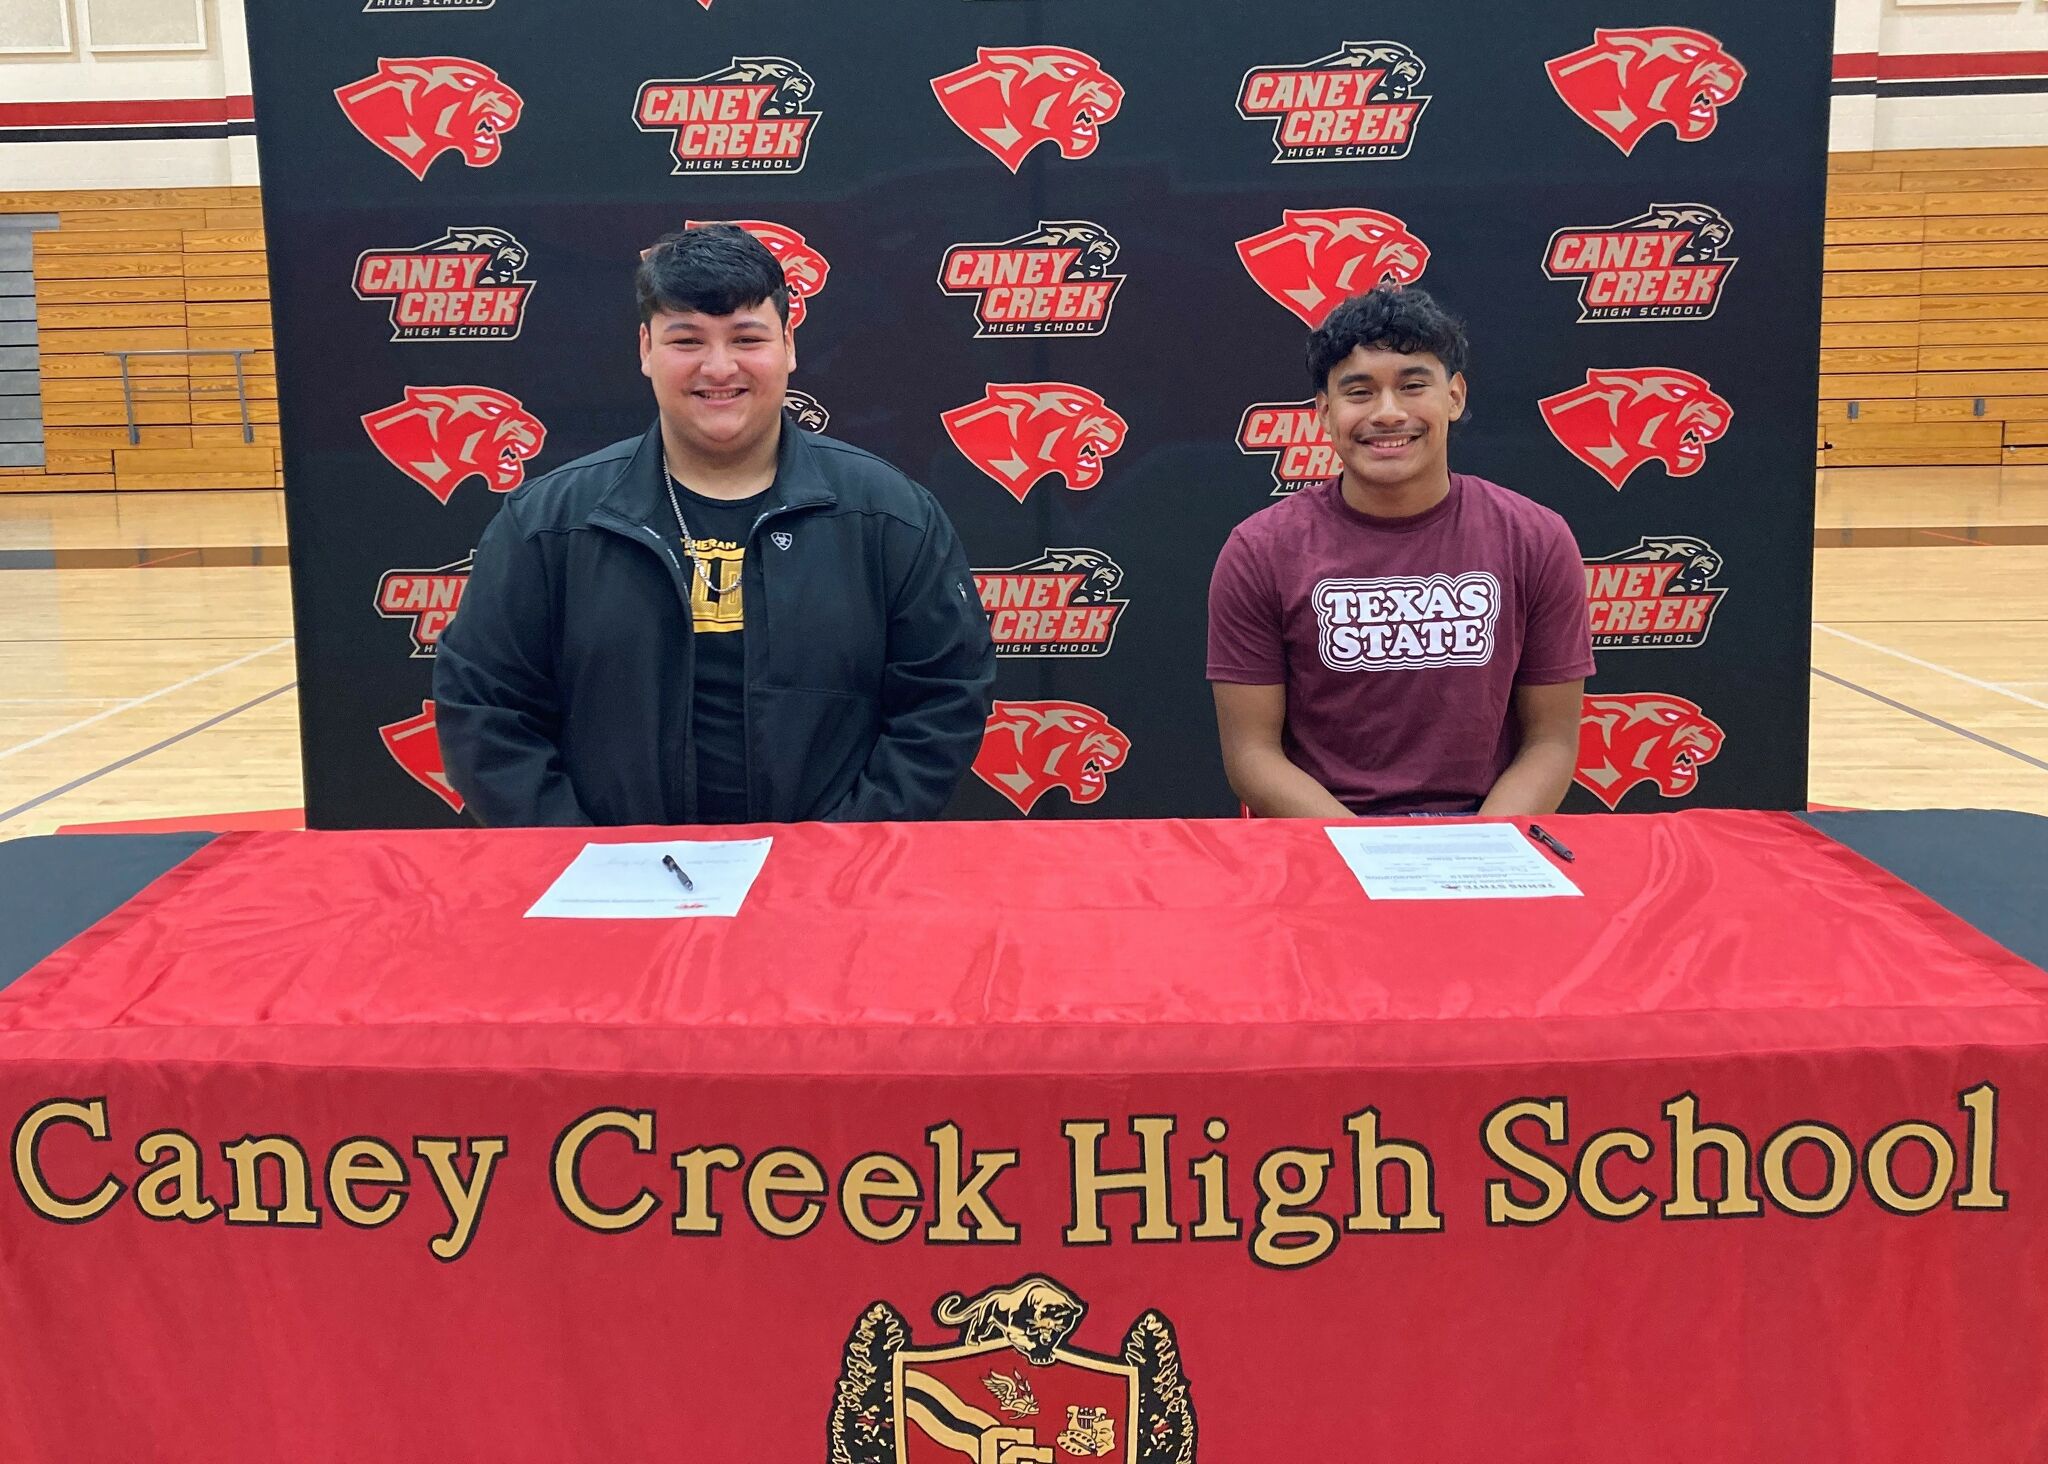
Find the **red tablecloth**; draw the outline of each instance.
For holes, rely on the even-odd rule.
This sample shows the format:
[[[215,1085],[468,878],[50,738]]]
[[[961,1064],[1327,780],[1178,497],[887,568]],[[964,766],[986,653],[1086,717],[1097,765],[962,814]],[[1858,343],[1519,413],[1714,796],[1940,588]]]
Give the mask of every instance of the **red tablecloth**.
[[[1369,902],[1317,824],[1160,822],[783,828],[744,912],[733,921],[555,922],[520,918],[587,836],[551,831],[227,835],[0,996],[0,1110],[13,1126],[11,1194],[0,1200],[0,1458],[43,1461],[297,1458],[954,1461],[1575,1460],[2035,1460],[2048,1451],[2048,1227],[2042,1224],[2048,977],[1790,817],[1695,811],[1675,816],[1555,820],[1584,899],[1444,904]]]

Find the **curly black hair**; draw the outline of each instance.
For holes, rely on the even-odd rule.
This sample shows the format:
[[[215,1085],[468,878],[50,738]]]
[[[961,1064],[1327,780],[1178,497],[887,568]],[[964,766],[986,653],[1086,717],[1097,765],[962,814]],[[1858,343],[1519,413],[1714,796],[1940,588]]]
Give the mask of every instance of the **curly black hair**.
[[[1420,289],[1383,286],[1342,302],[1309,337],[1306,354],[1309,373],[1314,391],[1327,391],[1329,374],[1358,347],[1385,349],[1404,354],[1432,353],[1440,360],[1448,377],[1466,369],[1468,344],[1462,323],[1445,311],[1428,293]]]

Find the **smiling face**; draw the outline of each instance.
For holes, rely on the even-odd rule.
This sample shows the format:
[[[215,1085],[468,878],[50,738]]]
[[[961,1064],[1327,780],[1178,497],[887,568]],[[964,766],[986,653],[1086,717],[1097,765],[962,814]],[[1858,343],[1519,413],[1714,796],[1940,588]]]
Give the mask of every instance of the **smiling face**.
[[[1394,496],[1413,488],[1431,486],[1447,478],[1447,442],[1450,425],[1463,414],[1467,388],[1463,374],[1447,374],[1440,358],[1429,352],[1410,354],[1360,345],[1331,369],[1315,400],[1348,480],[1371,497]]]
[[[771,302],[765,299],[720,317],[694,311],[678,313],[656,311],[640,331],[641,371],[650,380],[665,427],[686,450],[713,461],[744,457],[776,430],[796,357],[792,334]]]

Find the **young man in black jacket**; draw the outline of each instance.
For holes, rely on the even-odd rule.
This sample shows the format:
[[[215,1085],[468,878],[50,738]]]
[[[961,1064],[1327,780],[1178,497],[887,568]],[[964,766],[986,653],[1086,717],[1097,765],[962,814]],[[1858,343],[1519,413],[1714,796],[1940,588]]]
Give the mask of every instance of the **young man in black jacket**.
[[[660,412],[651,430],[554,471],[513,493],[481,539],[461,608],[440,639],[433,682],[439,735],[450,780],[485,825],[652,824],[918,819],[936,815],[972,762],[982,738],[996,666],[989,627],[953,526],[928,492],[873,455],[795,427],[781,405],[795,356],[783,270],[767,248],[735,225],[704,225],[661,240],[638,270],[641,363]]]

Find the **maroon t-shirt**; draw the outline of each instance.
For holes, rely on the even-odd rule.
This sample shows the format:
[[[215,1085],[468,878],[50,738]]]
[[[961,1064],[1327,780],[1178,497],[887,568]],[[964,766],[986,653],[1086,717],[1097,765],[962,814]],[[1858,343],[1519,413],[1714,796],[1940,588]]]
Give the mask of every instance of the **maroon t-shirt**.
[[[1356,813],[1383,814],[1469,809],[1486,796],[1519,745],[1511,706],[1514,686],[1574,682],[1594,668],[1582,558],[1565,520],[1547,508],[1479,477],[1452,473],[1448,497],[1424,513],[1403,519],[1374,518],[1346,504],[1337,479],[1310,487],[1240,523],[1220,554],[1210,589],[1207,676],[1215,682],[1286,686],[1286,755]]]

